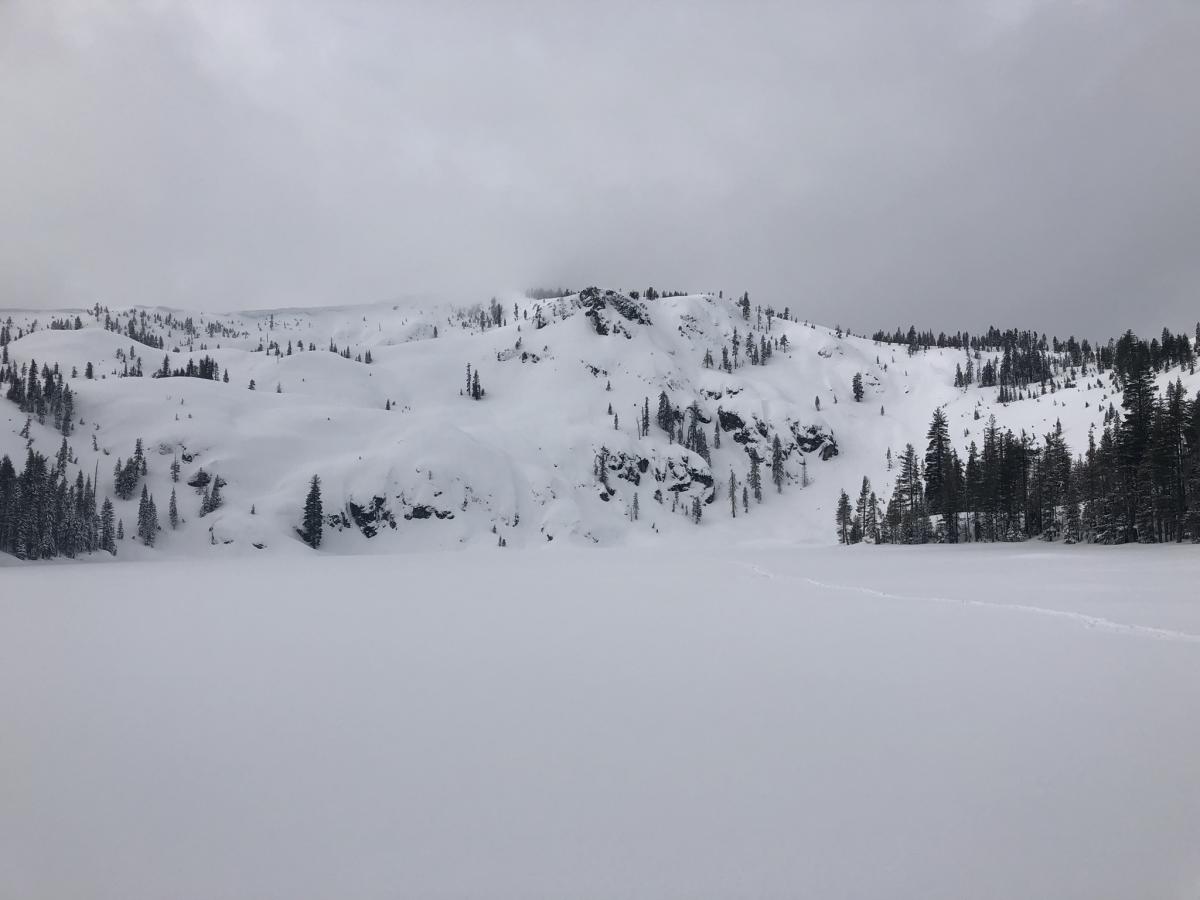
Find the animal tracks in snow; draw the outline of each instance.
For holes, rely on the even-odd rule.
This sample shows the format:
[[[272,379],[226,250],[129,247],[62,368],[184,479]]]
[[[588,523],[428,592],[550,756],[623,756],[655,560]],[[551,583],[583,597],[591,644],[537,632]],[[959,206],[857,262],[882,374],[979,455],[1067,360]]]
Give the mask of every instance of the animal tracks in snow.
[[[769,579],[784,579],[801,582],[820,589],[854,593],[894,601],[921,601],[1019,612],[1070,621],[1086,628],[1153,639],[1187,643],[1200,644],[1200,635],[1187,632],[1150,626],[1117,622],[1112,620],[1079,612],[1022,604],[1012,604],[974,599],[961,599],[933,596],[903,595],[858,585],[839,584],[821,581],[806,576],[780,575],[753,564],[742,563],[752,574]]]

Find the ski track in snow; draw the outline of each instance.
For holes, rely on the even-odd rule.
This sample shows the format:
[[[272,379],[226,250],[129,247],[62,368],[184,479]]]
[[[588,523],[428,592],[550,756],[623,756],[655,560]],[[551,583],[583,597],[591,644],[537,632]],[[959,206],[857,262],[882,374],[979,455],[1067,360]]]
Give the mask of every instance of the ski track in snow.
[[[856,593],[887,600],[929,602],[1022,612],[1070,621],[1086,628],[1152,639],[1184,643],[1200,644],[1200,635],[1192,633],[1143,625],[1123,623],[1100,617],[1077,612],[1022,604],[1010,604],[983,600],[897,594],[863,586],[839,584],[821,581],[805,576],[780,575],[752,564],[741,564],[754,574],[769,579],[783,578],[788,580],[797,581],[822,589]]]

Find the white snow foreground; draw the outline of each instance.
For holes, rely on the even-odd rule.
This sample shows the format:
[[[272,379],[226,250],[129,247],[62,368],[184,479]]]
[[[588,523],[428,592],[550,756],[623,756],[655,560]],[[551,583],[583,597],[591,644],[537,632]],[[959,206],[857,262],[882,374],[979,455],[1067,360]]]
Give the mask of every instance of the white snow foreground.
[[[1073,387],[1001,407],[995,388],[954,389],[954,371],[967,357],[953,349],[908,356],[905,348],[837,334],[833,329],[751,314],[748,322],[732,300],[704,293],[637,302],[622,294],[598,292],[545,301],[508,298],[497,306],[506,324],[480,328],[482,309],[383,305],[214,315],[163,309],[111,310],[117,327],[143,329],[166,346],[160,351],[108,330],[90,311],[12,312],[10,357],[16,363],[58,364],[69,378],[81,424],[69,439],[74,471],[99,472],[99,500],[112,493],[113,465],[143,439],[149,459],[147,480],[163,529],[151,550],[130,539],[118,544],[121,558],[308,554],[295,532],[310,477],[323,480],[325,513],[346,527],[327,529],[323,549],[338,553],[417,551],[475,545],[670,544],[672,539],[719,547],[735,542],[833,542],[836,500],[841,489],[856,494],[866,474],[882,501],[890,495],[895,475],[885,461],[911,441],[921,449],[933,408],[945,404],[958,448],[980,438],[990,413],[1004,426],[1043,436],[1060,420],[1073,450],[1080,453],[1114,395],[1107,379],[1080,374]],[[710,460],[682,447],[654,422],[660,390],[682,411],[697,403]],[[746,483],[752,450],[763,460],[764,499],[733,521],[727,495],[729,474]],[[766,364],[718,368],[735,330],[755,341],[788,339]],[[20,470],[26,453],[25,414],[0,398],[0,448]],[[150,377],[166,355],[172,369],[211,356],[230,381]],[[225,480],[223,507],[201,518],[199,495],[186,485],[201,467]],[[53,459],[62,436],[35,420],[28,430],[33,447]],[[771,446],[778,435],[784,452],[782,494],[771,484]],[[113,500],[128,535],[135,530],[139,491],[129,500]],[[166,527],[168,497],[175,486],[183,521],[176,532]],[[465,395],[469,364],[487,395],[477,402]],[[50,330],[49,321],[79,315],[82,330]],[[864,401],[854,402],[850,385],[856,373],[863,375]],[[174,457],[181,458],[182,480],[173,486],[168,470]],[[647,397],[651,422],[647,436],[637,433]],[[139,359],[146,377],[117,377]],[[693,497],[703,501],[700,527],[692,522]],[[1200,376],[1184,374],[1189,396],[1200,386]],[[708,351],[718,366],[701,364]],[[96,378],[82,377],[91,361]]]
[[[82,566],[7,567],[0,583],[0,896],[90,900],[379,897],[768,898],[1193,898],[1200,889],[1200,640],[1193,550],[1173,547],[1061,548],[1039,545],[688,552],[639,550],[518,550],[380,557],[325,556]]]

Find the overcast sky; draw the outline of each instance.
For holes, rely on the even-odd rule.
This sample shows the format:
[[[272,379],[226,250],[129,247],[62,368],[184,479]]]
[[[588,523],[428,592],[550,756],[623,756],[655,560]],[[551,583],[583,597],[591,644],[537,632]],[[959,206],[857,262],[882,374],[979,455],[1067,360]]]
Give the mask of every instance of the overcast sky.
[[[790,307],[815,320],[865,330],[911,322],[949,330],[993,323],[1090,334],[1189,325],[1200,317],[1200,2],[1183,0],[819,0],[773,3],[392,3],[361,0],[0,0],[0,306],[156,303],[217,309],[366,302],[427,291],[469,297],[540,283],[749,291],[756,301]]]

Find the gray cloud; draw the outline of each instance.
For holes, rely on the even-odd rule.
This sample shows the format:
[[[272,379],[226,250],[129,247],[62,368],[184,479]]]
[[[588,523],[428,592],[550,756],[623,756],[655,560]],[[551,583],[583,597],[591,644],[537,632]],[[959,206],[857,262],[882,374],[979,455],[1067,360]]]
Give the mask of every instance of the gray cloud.
[[[213,0],[0,0],[0,306],[157,303],[212,308],[363,302],[428,290],[467,296],[549,282],[736,291],[862,330],[914,321],[945,329],[1015,324],[1055,331],[1183,326],[1200,316],[1200,8],[1191,0],[962,0],[816,0],[806,3],[427,3]]]

